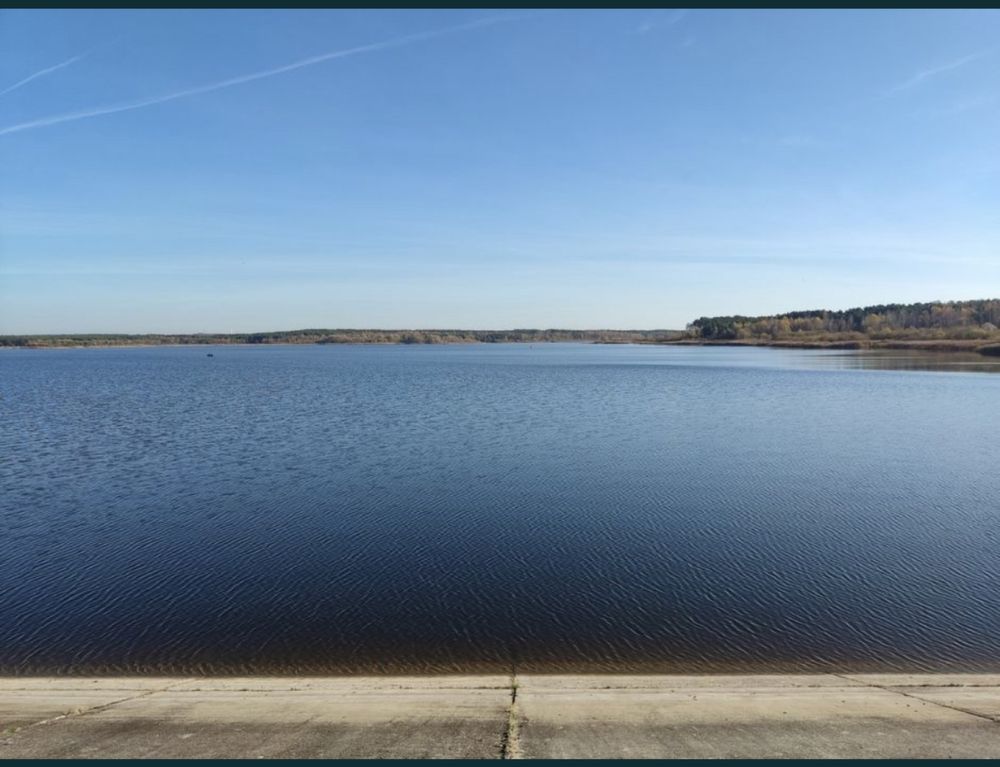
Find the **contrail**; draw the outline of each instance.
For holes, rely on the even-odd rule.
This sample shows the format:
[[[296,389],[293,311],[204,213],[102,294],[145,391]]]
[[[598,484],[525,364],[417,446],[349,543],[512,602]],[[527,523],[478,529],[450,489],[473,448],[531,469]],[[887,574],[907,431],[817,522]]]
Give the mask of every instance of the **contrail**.
[[[895,86],[888,91],[887,95],[895,94],[914,87],[926,80],[937,75],[960,68],[973,61],[982,58],[992,52],[992,50],[982,51],[965,56],[951,62],[919,72],[907,80]]]
[[[38,78],[39,78],[75,63],[88,54],[84,53],[73,57],[65,61],[41,70],[32,74],[0,92],[0,97],[15,90]]]
[[[278,67],[235,77],[158,96],[42,118],[1,128],[0,136],[31,129],[142,108],[270,77],[330,60],[402,46],[456,32],[521,19],[525,16],[491,17],[472,22],[405,36],[389,40],[321,54]]]

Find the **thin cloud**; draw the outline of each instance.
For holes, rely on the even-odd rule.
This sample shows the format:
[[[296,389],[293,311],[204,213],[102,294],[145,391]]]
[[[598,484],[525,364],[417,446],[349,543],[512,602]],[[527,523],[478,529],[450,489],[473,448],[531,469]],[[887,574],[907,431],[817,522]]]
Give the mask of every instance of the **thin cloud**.
[[[948,63],[920,71],[910,78],[888,90],[886,95],[891,95],[912,89],[927,80],[941,74],[958,69],[987,55],[991,51],[983,51],[976,53],[970,54]]]
[[[487,17],[473,22],[410,35],[365,45],[324,53],[274,68],[238,76],[157,96],[37,119],[0,128],[0,136],[37,128],[138,109],[192,96],[198,95],[270,77],[336,59],[399,47],[453,33],[525,18],[525,16]]]
[[[88,53],[84,53],[73,57],[65,61],[38,71],[13,84],[0,92],[0,96],[5,95],[37,79],[71,65],[84,58]]]
[[[655,22],[652,16],[638,25],[635,30],[636,34],[644,35],[657,26],[664,25],[669,27],[678,24],[685,16],[687,12],[685,9],[676,9],[664,16],[658,17]]]

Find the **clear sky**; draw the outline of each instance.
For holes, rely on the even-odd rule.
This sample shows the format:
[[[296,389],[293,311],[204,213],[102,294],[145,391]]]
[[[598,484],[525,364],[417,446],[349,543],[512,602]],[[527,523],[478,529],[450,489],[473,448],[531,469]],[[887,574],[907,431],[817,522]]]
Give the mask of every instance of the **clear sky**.
[[[20,11],[0,10],[0,333],[246,331],[311,327],[563,327],[676,328],[699,316],[1000,295],[1000,12],[710,11]]]

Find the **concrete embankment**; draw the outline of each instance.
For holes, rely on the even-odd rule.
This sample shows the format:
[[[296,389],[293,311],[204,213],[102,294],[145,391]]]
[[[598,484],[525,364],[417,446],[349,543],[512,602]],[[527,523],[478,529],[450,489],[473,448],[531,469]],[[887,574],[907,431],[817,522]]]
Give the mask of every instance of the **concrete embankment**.
[[[689,676],[469,676],[317,678],[0,678],[0,758],[117,757],[471,757],[494,758],[584,757],[844,757],[849,758],[1000,757],[1000,675],[825,675]]]

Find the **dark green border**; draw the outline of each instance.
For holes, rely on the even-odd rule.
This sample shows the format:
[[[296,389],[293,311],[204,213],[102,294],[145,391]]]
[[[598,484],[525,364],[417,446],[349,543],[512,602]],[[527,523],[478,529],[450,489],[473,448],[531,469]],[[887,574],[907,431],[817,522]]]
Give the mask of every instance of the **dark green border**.
[[[963,1],[960,5],[924,4],[911,2],[866,4],[857,2],[811,2],[804,0],[758,4],[751,2],[661,2],[634,0],[620,6],[599,0],[573,2],[559,1],[542,4],[511,0],[490,3],[479,0],[456,0],[430,3],[375,0],[364,2],[345,0],[294,0],[284,3],[273,0],[216,0],[204,5],[190,0],[103,1],[98,3],[76,2],[65,0],[21,0],[15,3],[0,1],[0,9],[203,9],[207,10],[232,9],[360,9],[387,10],[418,9],[436,10],[449,9],[506,9],[563,10],[586,9],[624,10],[637,9],[771,10],[806,9],[903,10],[926,9],[949,10],[1000,9],[1000,0]]]

